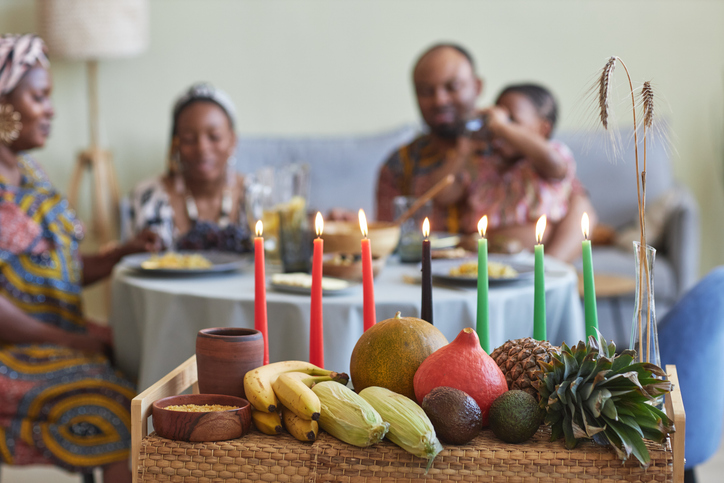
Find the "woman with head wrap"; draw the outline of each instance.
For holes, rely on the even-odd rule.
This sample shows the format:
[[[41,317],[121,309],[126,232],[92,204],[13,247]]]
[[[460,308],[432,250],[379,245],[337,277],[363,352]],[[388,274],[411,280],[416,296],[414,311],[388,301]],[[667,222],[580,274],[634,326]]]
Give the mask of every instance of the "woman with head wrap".
[[[55,465],[77,472],[90,472],[94,467],[103,466],[105,482],[131,481],[128,461],[130,442],[130,401],[135,395],[134,387],[112,368],[106,355],[110,346],[110,334],[89,323],[82,315],[81,286],[108,275],[113,265],[125,254],[151,247],[155,238],[147,234],[102,255],[87,257],[79,255],[78,245],[83,236],[83,228],[63,196],[56,191],[41,168],[25,151],[44,146],[54,113],[50,97],[52,82],[42,39],[32,35],[5,35],[0,38],[0,463],[12,465],[41,464]]]
[[[208,84],[195,84],[177,100],[173,109],[170,166],[166,174],[140,183],[130,194],[130,212],[124,231],[133,235],[149,228],[157,233],[168,248],[192,250],[214,250],[242,252],[250,250],[250,235],[244,207],[243,177],[235,171],[234,151],[236,146],[234,105],[226,94]]]

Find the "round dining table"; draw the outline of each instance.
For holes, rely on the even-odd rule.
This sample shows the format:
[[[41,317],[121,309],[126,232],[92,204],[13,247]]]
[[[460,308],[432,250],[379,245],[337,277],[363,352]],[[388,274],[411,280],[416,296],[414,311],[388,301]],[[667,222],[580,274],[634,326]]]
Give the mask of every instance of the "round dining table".
[[[110,322],[114,335],[116,365],[128,376],[137,380],[139,392],[147,388],[195,353],[195,342],[198,330],[211,327],[254,327],[254,269],[204,276],[165,277],[144,275],[120,263],[113,272]],[[268,332],[270,361],[293,360],[309,360],[310,296],[279,291],[267,287]],[[577,288],[577,276],[574,267],[549,257],[545,263],[547,338],[553,344],[574,344],[585,338],[584,318]],[[363,331],[363,286],[357,285],[339,294],[323,296],[323,326],[325,367],[338,372],[349,372],[351,352]],[[519,281],[504,283],[491,283],[489,293],[490,342],[493,349],[509,339],[533,337],[534,285],[531,277]],[[399,311],[402,316],[420,317],[421,292],[419,266],[399,263],[395,258],[390,258],[375,280],[374,288],[377,321],[392,318]],[[451,342],[463,328],[476,326],[477,291],[474,286],[436,283],[433,289],[433,323]],[[520,254],[517,260],[532,263],[532,254]]]

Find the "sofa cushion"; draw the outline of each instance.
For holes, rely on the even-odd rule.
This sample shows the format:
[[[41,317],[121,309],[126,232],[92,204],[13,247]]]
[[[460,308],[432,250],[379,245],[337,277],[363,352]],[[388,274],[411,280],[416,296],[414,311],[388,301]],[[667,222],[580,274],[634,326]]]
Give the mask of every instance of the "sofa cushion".
[[[577,175],[587,190],[601,222],[619,228],[636,220],[638,215],[634,149],[633,141],[627,142],[629,134],[626,130],[618,133],[618,137],[623,140],[621,149],[618,156],[611,155],[613,146],[609,133],[600,131],[562,131],[554,137],[569,146],[577,162]],[[666,136],[660,135],[656,141],[647,145],[647,203],[655,200],[673,185],[672,169],[667,151],[667,145],[662,140]],[[640,142],[639,151],[639,168],[643,170],[643,150]]]
[[[409,142],[419,132],[415,125],[406,125],[395,129],[371,135],[324,137],[277,137],[239,136],[236,154],[238,170],[244,173],[253,173],[261,167],[272,166],[276,167],[294,163],[306,163],[310,165],[311,184],[309,208],[324,212],[335,207],[344,208],[356,211],[361,207],[370,215],[374,212],[374,195],[379,167],[395,149]]]

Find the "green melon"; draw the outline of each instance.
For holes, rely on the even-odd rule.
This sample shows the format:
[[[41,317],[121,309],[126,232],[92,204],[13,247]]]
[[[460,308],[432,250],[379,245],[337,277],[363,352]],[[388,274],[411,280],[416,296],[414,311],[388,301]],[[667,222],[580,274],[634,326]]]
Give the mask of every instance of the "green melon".
[[[357,342],[351,356],[350,373],[354,389],[358,392],[367,387],[380,386],[415,400],[413,381],[415,373],[422,362],[431,354],[448,343],[443,334],[433,325],[421,319],[410,317],[400,317],[399,311],[395,317],[378,323],[366,331]]]

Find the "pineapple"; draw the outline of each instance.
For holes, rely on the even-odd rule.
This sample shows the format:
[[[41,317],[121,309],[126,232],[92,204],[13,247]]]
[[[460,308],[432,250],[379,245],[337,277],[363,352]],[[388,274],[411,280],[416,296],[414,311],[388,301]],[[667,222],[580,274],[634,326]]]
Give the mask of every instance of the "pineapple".
[[[541,370],[538,374],[541,399],[539,404],[546,412],[545,422],[551,426],[551,442],[564,437],[566,448],[573,449],[581,439],[590,439],[599,444],[611,446],[621,460],[625,460],[632,455],[644,466],[648,465],[650,456],[642,438],[662,443],[669,433],[675,430],[673,423],[665,414],[654,406],[657,399],[671,390],[672,385],[661,368],[651,363],[634,363],[636,351],[626,350],[616,356],[614,342],[608,343],[599,333],[599,340],[590,335],[587,345],[581,341],[571,349],[563,343],[561,354],[554,354],[550,363],[541,363]]]
[[[522,338],[508,341],[493,351],[491,355],[505,376],[509,390],[518,389],[527,392],[538,400],[540,397],[537,389],[538,381],[536,374],[539,370],[539,362],[549,362],[552,354],[559,350],[546,341],[538,341],[532,338]]]

